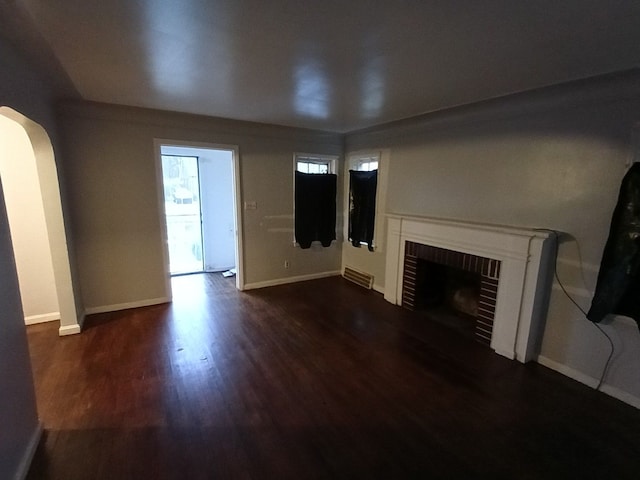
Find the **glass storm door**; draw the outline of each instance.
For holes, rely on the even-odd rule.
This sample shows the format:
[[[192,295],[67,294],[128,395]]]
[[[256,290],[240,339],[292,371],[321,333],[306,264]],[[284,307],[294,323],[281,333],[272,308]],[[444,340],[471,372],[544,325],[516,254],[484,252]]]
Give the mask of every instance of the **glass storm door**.
[[[200,191],[198,165],[198,157],[188,156],[162,155],[162,167],[167,236],[171,275],[201,272],[204,270],[203,253],[202,220],[200,200]]]

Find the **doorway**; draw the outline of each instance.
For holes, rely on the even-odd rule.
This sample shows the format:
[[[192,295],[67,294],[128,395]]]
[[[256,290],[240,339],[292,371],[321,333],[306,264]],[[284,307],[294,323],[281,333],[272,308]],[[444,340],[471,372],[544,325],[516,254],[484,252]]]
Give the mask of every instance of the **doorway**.
[[[51,142],[44,128],[18,112],[8,107],[0,107],[0,115],[3,124],[2,151],[11,155],[3,165],[14,171],[5,170],[3,181],[19,183],[6,186],[11,192],[13,206],[6,206],[14,209],[12,232],[14,247],[14,257],[21,282],[20,286],[26,323],[60,319],[59,335],[79,334],[81,327],[73,284],[56,165]],[[40,226],[37,235],[44,241],[36,244],[36,238],[28,238],[29,228],[33,228],[37,222]],[[25,197],[26,179],[15,174],[24,175],[29,172],[30,189]],[[36,223],[34,216],[24,217],[27,210],[35,212],[38,217]],[[24,235],[18,237],[17,227],[24,228]],[[29,209],[25,205],[18,202],[29,202]],[[19,150],[10,150],[19,146]],[[25,142],[19,141],[22,136]],[[22,164],[19,168],[16,161]]]
[[[159,146],[160,167],[162,182],[162,201],[166,233],[165,240],[169,276],[206,272],[232,272],[237,275],[236,286],[240,289],[239,274],[239,243],[237,197],[237,153],[234,147],[222,146],[184,145],[161,142]]]

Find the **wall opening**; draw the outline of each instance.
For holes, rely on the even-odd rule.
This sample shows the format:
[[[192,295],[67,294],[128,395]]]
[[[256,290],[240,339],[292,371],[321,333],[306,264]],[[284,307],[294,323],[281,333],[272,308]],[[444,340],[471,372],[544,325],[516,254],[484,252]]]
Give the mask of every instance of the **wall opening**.
[[[160,197],[163,231],[163,247],[167,276],[189,273],[210,272],[223,272],[227,275],[236,275],[236,288],[243,288],[240,218],[239,220],[239,174],[237,148],[232,146],[205,144],[193,144],[181,142],[156,140],[158,163],[158,176],[161,187]],[[171,292],[170,281],[166,291]]]
[[[49,241],[34,153],[25,131],[19,124],[0,115],[0,179],[2,183],[20,290],[25,324],[31,324],[59,320],[60,316]]]
[[[15,139],[7,135],[26,135],[27,139],[24,155],[17,154],[14,158],[4,158],[2,164],[15,167],[15,162],[23,162],[24,169],[21,174],[31,173],[29,180],[31,190],[22,196],[33,211],[37,211],[40,216],[42,241],[38,243],[23,236],[19,239],[11,237],[14,243],[14,256],[19,270],[32,272],[42,268],[41,283],[35,286],[37,292],[27,291],[20,292],[24,300],[31,302],[25,312],[29,323],[60,319],[59,335],[77,334],[81,330],[72,281],[70,263],[63,217],[57,171],[51,142],[45,130],[39,125],[9,107],[0,107],[0,116],[5,134],[0,134],[1,149],[2,155],[11,155],[11,144]],[[24,256],[31,249],[32,253],[30,265],[25,265]],[[18,181],[20,176],[11,175],[3,177],[3,181]],[[11,189],[20,193],[20,185],[7,185]],[[13,219],[25,223],[18,212]],[[44,297],[48,297],[47,307],[42,301]],[[34,313],[33,308],[45,310]],[[49,275],[44,274],[50,266]]]

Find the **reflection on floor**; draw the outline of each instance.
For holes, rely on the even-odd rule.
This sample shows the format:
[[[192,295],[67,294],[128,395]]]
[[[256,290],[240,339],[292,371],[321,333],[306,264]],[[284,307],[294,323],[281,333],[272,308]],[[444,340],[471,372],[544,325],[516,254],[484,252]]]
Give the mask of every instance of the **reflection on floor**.
[[[234,289],[234,278],[224,278],[219,273],[174,277],[174,303],[90,316],[83,334],[59,339],[56,324],[28,326],[39,412],[46,431],[30,472],[29,479],[183,479],[220,478],[228,479],[438,478],[467,479],[636,478],[640,467],[640,412],[540,366],[510,361],[444,327],[384,301],[381,296],[336,277],[244,292]]]

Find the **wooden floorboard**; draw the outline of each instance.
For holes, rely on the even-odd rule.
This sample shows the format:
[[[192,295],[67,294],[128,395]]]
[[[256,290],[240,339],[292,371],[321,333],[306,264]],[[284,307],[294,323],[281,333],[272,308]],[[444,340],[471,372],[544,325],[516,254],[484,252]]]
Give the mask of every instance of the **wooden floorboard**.
[[[488,348],[415,314],[387,303],[379,294],[367,291],[336,277],[245,292],[236,291],[233,280],[214,273],[173,278],[174,304],[90,316],[81,335],[59,338],[55,324],[30,325],[28,332],[40,416],[46,430],[29,473],[28,479],[324,479],[345,478],[640,479],[640,411],[535,364],[523,365],[498,356]]]

